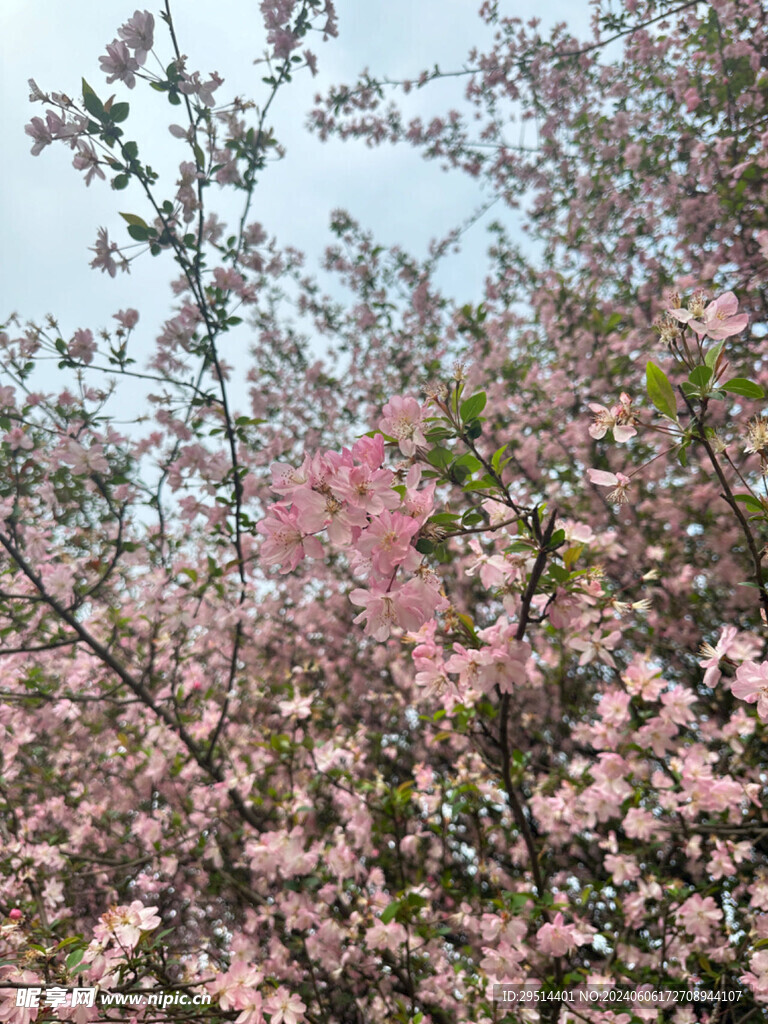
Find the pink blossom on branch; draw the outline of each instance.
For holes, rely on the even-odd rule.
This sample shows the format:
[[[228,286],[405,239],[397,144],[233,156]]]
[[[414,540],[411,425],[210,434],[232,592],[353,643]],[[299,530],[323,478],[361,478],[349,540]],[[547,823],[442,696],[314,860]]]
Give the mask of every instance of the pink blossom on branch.
[[[590,482],[598,486],[605,487],[610,487],[614,489],[607,496],[608,500],[616,504],[620,504],[628,502],[627,490],[631,482],[629,477],[622,473],[615,474],[611,472],[589,468],[587,471]]]
[[[121,81],[130,89],[134,88],[136,84],[135,74],[140,68],[139,62],[131,55],[127,46],[124,42],[115,40],[106,46],[107,54],[99,58],[101,69],[107,76],[107,83],[110,84],[115,81]]]
[[[154,36],[154,17],[150,12],[137,10],[132,17],[118,29],[118,34],[128,48],[134,50],[134,58],[139,65],[143,65],[146,61],[147,57],[153,46]]]
[[[369,591],[359,588],[352,591],[349,596],[353,604],[363,606],[364,610],[353,620],[357,623],[365,623],[365,635],[371,636],[378,641],[386,640],[394,629],[416,631],[425,621],[427,617],[420,595],[407,585],[388,591]]]
[[[736,677],[731,686],[731,691],[735,697],[742,699],[749,703],[757,703],[757,710],[759,718],[763,721],[768,721],[768,661],[759,664],[753,661],[746,661],[736,670]]]
[[[612,430],[614,438],[617,443],[625,442],[638,433],[634,425],[634,416],[631,409],[631,397],[623,391],[619,402],[610,409],[598,404],[590,403],[589,408],[595,415],[595,422],[589,427],[589,435],[596,439],[602,438],[608,429]]]
[[[398,512],[391,512],[385,509],[374,519],[361,535],[357,544],[357,549],[371,557],[372,565],[375,572],[382,576],[389,576],[395,571],[396,567],[404,562],[411,553],[419,560],[419,556],[411,546],[411,540],[419,530],[419,523],[410,517]]]
[[[720,296],[705,307],[699,302],[691,303],[693,309],[673,308],[666,310],[670,315],[679,321],[688,325],[701,337],[707,336],[716,341],[721,340],[741,332],[747,326],[749,319],[748,314],[737,314],[738,301],[734,293],[729,291]]]
[[[541,926],[537,932],[537,944],[540,951],[551,956],[560,957],[567,955],[577,946],[583,944],[586,940],[580,935],[579,930],[574,924],[566,925],[562,912],[557,912],[552,921]]]
[[[273,505],[269,515],[259,525],[257,529],[267,537],[260,547],[261,557],[266,564],[280,566],[280,573],[292,572],[306,555],[316,558],[321,558],[324,552],[320,541],[315,537],[307,534],[300,526],[298,520],[298,509],[288,509],[281,505]]]
[[[422,430],[423,416],[423,411],[417,400],[411,397],[395,396],[387,402],[383,409],[383,414],[379,421],[379,429],[387,435],[396,439],[403,455],[412,456],[416,450],[416,446],[426,444],[426,440]]]

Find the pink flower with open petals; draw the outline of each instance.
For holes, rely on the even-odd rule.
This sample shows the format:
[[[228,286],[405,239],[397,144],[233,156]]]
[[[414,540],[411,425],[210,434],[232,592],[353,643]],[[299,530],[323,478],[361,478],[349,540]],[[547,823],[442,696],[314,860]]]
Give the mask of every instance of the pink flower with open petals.
[[[708,643],[702,643],[699,653],[705,656],[698,664],[705,669],[703,684],[710,687],[714,686],[721,677],[720,660],[727,657],[737,637],[737,628],[732,626],[724,626],[721,631],[720,637],[714,647]]]
[[[53,137],[49,126],[38,116],[32,118],[30,123],[25,126],[25,133],[29,135],[34,141],[31,151],[32,155],[39,155],[43,148],[52,143]]]
[[[383,415],[379,422],[379,430],[398,441],[400,449],[403,455],[410,456],[414,454],[416,445],[426,445],[426,440],[421,428],[422,418],[422,409],[417,400],[411,397],[394,396],[383,408]]]
[[[152,48],[153,44],[154,18],[150,12],[137,10],[131,19],[118,29],[118,34],[129,49],[134,50],[134,58],[139,65],[143,65],[146,61],[149,52]]]
[[[281,575],[293,571],[301,560],[307,555],[317,558],[323,557],[322,545],[317,538],[304,535],[298,524],[298,513],[295,509],[288,510],[278,504],[271,508],[269,515],[257,525],[259,532],[265,535],[260,551],[262,560],[269,565],[279,565]]]
[[[612,492],[607,495],[607,499],[615,504],[620,504],[628,502],[628,498],[626,492],[630,484],[630,478],[620,472],[616,474],[606,471],[591,468],[587,471],[590,482],[598,486],[615,488]]]
[[[699,894],[694,894],[685,901],[677,910],[675,915],[677,921],[685,930],[689,934],[703,941],[709,940],[712,927],[722,920],[723,914],[712,896],[702,898]]]
[[[365,622],[365,635],[369,635],[380,642],[387,639],[393,629],[402,628],[408,630],[417,630],[426,619],[418,595],[404,588],[384,593],[357,588],[351,592],[350,599],[354,605],[364,606],[364,611],[354,618],[354,623]]]
[[[265,1010],[271,1014],[270,1020],[271,1024],[300,1024],[305,1020],[304,1013],[306,1006],[298,995],[291,993],[281,985],[265,1004]]]
[[[138,944],[142,933],[153,930],[161,924],[161,919],[156,912],[158,908],[153,906],[147,907],[139,900],[135,900],[129,905],[113,906],[101,916],[99,923],[94,929],[94,935],[97,940],[105,944],[112,939],[118,944],[128,949],[133,949]]]
[[[554,917],[552,922],[544,924],[537,932],[537,942],[539,950],[543,953],[555,956],[563,956],[569,953],[578,945],[583,944],[574,925],[565,925],[562,912],[558,912]]]
[[[758,664],[752,661],[746,661],[736,670],[736,677],[731,686],[731,691],[736,697],[744,700],[749,703],[757,703],[757,710],[759,718],[763,721],[768,721],[768,661]]]
[[[590,403],[589,407],[595,416],[595,420],[589,429],[589,435],[596,439],[602,438],[608,429],[612,430],[614,438],[617,443],[623,443],[638,433],[634,426],[635,419],[631,407],[631,397],[626,393],[622,392],[619,402],[610,409],[595,403]]]
[[[749,319],[748,314],[737,314],[738,301],[734,293],[729,291],[712,301],[702,310],[701,293],[697,293],[689,305],[690,309],[673,308],[666,311],[680,322],[686,323],[701,337],[707,336],[717,341],[739,333],[747,326]]]
[[[708,336],[713,340],[721,340],[739,333],[747,326],[749,319],[748,314],[737,314],[738,301],[733,292],[727,292],[716,299],[705,308],[702,320],[690,320],[689,325],[699,336]]]
[[[124,82],[130,90],[136,85],[135,72],[139,70],[140,64],[130,53],[125,43],[115,40],[106,46],[107,54],[99,58],[101,69],[107,76],[107,83],[110,84],[117,80]]]
[[[373,569],[382,576],[390,576],[398,565],[405,561],[412,549],[410,541],[419,529],[419,524],[412,518],[401,513],[385,510],[375,518],[359,537],[357,544],[358,549],[371,557]]]

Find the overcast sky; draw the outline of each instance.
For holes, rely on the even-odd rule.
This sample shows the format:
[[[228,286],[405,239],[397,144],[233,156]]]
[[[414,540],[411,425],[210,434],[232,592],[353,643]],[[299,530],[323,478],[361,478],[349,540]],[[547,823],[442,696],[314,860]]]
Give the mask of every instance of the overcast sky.
[[[2,0],[0,11],[1,126],[3,149],[0,195],[2,273],[0,277],[0,321],[11,311],[38,320],[49,311],[59,316],[65,338],[77,327],[99,328],[120,308],[138,307],[144,329],[151,330],[168,315],[171,299],[164,282],[174,275],[174,264],[149,257],[133,262],[131,274],[112,279],[88,266],[97,229],[105,225],[117,240],[125,237],[118,210],[147,213],[132,188],[118,194],[98,180],[86,189],[68,148],[56,143],[34,158],[23,125],[44,109],[29,103],[27,80],[33,77],[44,91],[62,91],[79,98],[81,75],[104,97],[110,90],[132,103],[129,137],[139,140],[141,154],[156,168],[181,158],[180,143],[167,133],[175,109],[141,82],[131,92],[119,83],[107,88],[97,60],[137,4],[118,0]],[[333,83],[352,80],[363,67],[394,78],[409,77],[438,62],[443,69],[460,68],[471,45],[487,40],[473,0],[337,0],[340,37],[323,44],[316,35],[310,44],[319,57],[320,73],[315,80],[305,71],[281,92],[273,109],[278,138],[287,146],[287,158],[266,171],[256,193],[252,215],[284,244],[292,244],[308,253],[307,269],[312,271],[330,238],[327,227],[331,209],[344,207],[385,244],[399,243],[420,257],[431,238],[442,235],[473,212],[482,198],[475,184],[457,172],[442,174],[435,162],[425,163],[408,147],[369,149],[361,144],[321,143],[303,128],[314,94]],[[263,99],[262,69],[252,63],[265,49],[257,0],[179,1],[172,7],[181,49],[204,75],[215,69],[226,79],[216,97],[222,101],[235,94]],[[463,301],[480,297],[486,236],[481,224],[466,239],[466,253],[443,270],[443,284],[461,286]],[[547,24],[565,18],[585,32],[589,14],[588,0],[544,0],[537,12]],[[531,16],[529,0],[501,0],[504,13]],[[412,96],[425,115],[441,107],[427,89]],[[156,4],[147,5],[156,16],[156,46],[167,47]]]

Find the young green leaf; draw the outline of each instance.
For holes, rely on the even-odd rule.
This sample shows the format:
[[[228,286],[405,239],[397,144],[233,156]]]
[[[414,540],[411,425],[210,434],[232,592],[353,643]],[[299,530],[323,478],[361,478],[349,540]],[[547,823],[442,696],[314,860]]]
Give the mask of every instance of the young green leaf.
[[[139,216],[132,214],[120,212],[120,215],[129,225],[138,227],[148,229],[149,225]]]
[[[762,387],[747,379],[743,378],[734,378],[720,386],[726,391],[749,399],[760,399],[764,397],[765,393]]]
[[[650,360],[647,364],[647,389],[649,397],[656,408],[664,415],[673,420],[677,420],[677,408],[674,391],[670,382],[665,373]]]
[[[724,346],[725,342],[721,340],[707,351],[705,355],[705,363],[708,367],[713,368]]]
[[[464,423],[478,417],[485,407],[487,399],[487,397],[483,391],[472,396],[461,403],[460,412],[461,418]]]
[[[709,382],[712,376],[713,372],[712,368],[707,366],[696,366],[689,376],[689,381],[698,388],[704,388]]]

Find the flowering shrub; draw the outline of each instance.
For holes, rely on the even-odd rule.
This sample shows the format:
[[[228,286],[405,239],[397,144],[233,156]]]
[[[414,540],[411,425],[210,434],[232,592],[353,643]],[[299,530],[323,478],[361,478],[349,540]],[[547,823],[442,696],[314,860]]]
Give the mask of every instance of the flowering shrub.
[[[364,77],[319,96],[311,121],[317,134],[410,144],[481,181],[504,209],[522,205],[535,256],[514,243],[502,218],[494,225],[483,301],[443,296],[435,273],[462,231],[435,242],[424,260],[376,244],[347,212],[334,211],[325,263],[352,295],[346,307],[328,296],[250,211],[259,178],[280,148],[267,118],[275,94],[318,60],[305,41],[338,30],[332,0],[261,3],[269,50],[259,103],[226,99],[222,76],[189,69],[170,10],[134,12],[99,61],[114,90],[149,88],[173,108],[172,136],[184,154],[171,187],[150,168],[127,101],[83,81],[81,100],[30,85],[44,112],[27,125],[34,156],[63,141],[86,182],[142,197],[121,228],[99,228],[90,265],[113,278],[139,257],[175,260],[174,304],[145,366],[134,358],[147,329],[137,309],[119,310],[111,330],[9,321],[0,335],[0,651],[3,661],[0,880],[0,1021],[121,1020],[113,997],[183,994],[189,1001],[131,1004],[131,1018],[247,1024],[551,1021],[748,1021],[763,1015],[768,995],[768,851],[765,846],[768,592],[763,564],[768,516],[766,114],[766,18],[753,0],[594,6],[594,39],[578,43],[561,25],[548,37],[486,2],[480,12],[493,41],[456,75],[437,68],[400,83]],[[466,83],[461,106],[427,122],[406,117],[408,93],[441,77]],[[111,415],[111,390],[138,379],[147,387],[146,410],[128,427]],[[236,398],[222,342],[249,345],[248,395]],[[229,229],[210,207],[215,185],[241,198],[240,218]],[[510,143],[510,118],[537,122],[536,145]],[[493,995],[500,982],[539,996],[512,1006]],[[592,986],[616,997],[580,1005],[564,997]],[[52,356],[61,375],[52,391],[39,369]]]

